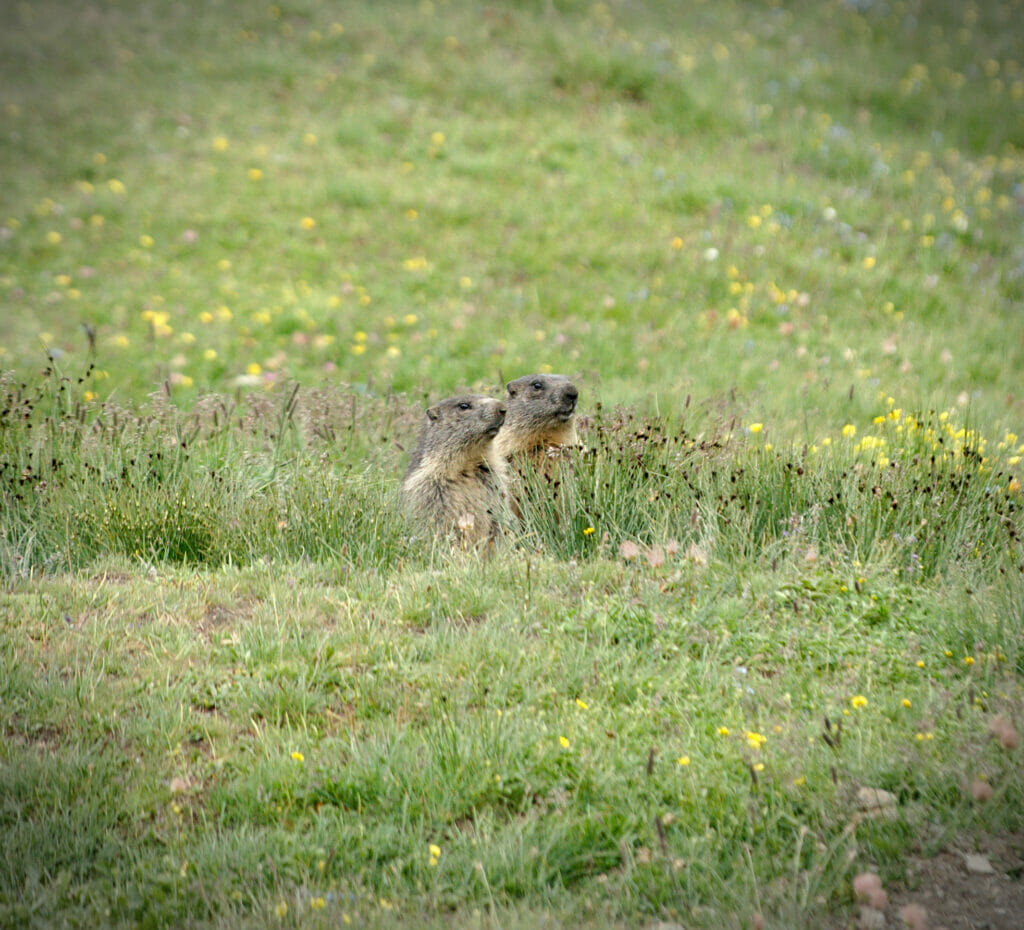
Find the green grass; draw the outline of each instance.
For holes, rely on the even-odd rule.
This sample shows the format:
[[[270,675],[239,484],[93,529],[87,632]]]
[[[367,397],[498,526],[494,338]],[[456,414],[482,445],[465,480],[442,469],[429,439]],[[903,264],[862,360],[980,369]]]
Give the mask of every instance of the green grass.
[[[989,734],[995,715],[1021,722],[1024,667],[1021,342],[1024,79],[1020,4],[522,3],[223,4],[21,4],[0,38],[0,547],[0,927],[641,926],[667,920],[695,927],[813,927],[852,912],[851,876],[871,866],[896,888],[910,853],[931,853],[953,838],[1024,827],[1021,755]],[[566,371],[581,387],[581,450],[518,482],[523,517],[489,560],[436,545],[401,515],[396,489],[425,401],[537,370]],[[885,788],[898,798],[896,818],[859,818],[858,788]],[[981,776],[994,788],[982,804],[964,787]]]

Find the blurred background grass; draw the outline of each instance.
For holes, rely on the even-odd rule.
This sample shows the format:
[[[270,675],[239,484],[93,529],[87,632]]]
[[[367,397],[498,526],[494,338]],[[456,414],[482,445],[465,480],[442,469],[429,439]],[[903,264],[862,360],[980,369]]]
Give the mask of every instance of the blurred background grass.
[[[689,392],[702,397],[733,388],[776,431],[801,434],[874,412],[880,392],[908,406],[968,404],[984,419],[1020,423],[1024,254],[1021,243],[1024,82],[1019,3],[560,3],[214,4],[20,3],[1,39],[0,191],[1,365],[23,371],[39,366],[47,348],[72,367],[88,353],[87,326],[95,335],[98,397],[136,398],[163,387],[185,403],[202,392],[328,381],[445,393],[538,369],[566,370],[606,400],[678,406]]]

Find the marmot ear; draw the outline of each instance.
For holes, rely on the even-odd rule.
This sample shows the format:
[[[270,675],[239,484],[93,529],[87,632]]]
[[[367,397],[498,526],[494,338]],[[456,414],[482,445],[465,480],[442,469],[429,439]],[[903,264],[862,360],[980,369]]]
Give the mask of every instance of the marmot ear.
[[[513,386],[513,382],[509,382],[506,386],[507,392],[510,397],[516,395],[516,390]]]
[[[427,416],[430,420],[435,421],[439,418],[440,414],[440,409],[438,406],[435,406],[427,408],[426,413]]]

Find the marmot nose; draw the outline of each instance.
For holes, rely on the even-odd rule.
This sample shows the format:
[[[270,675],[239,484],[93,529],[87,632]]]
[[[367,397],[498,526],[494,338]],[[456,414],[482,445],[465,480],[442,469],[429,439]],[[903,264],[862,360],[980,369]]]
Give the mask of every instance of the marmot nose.
[[[497,412],[499,416],[504,417],[507,411],[505,405],[501,405],[497,408]]]
[[[565,389],[564,393],[564,397],[570,402],[575,403],[578,397],[578,389],[574,386],[570,386]]]

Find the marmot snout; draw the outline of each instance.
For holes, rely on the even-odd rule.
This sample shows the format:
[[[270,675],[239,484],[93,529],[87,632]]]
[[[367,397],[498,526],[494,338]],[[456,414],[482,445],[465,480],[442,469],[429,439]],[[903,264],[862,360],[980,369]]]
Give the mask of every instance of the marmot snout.
[[[428,522],[436,532],[447,533],[456,530],[463,541],[470,543],[496,538],[501,528],[498,520],[504,488],[504,472],[494,442],[506,418],[506,406],[500,401],[481,395],[461,395],[440,401],[426,410],[423,424],[402,485],[402,496],[411,511]]]

